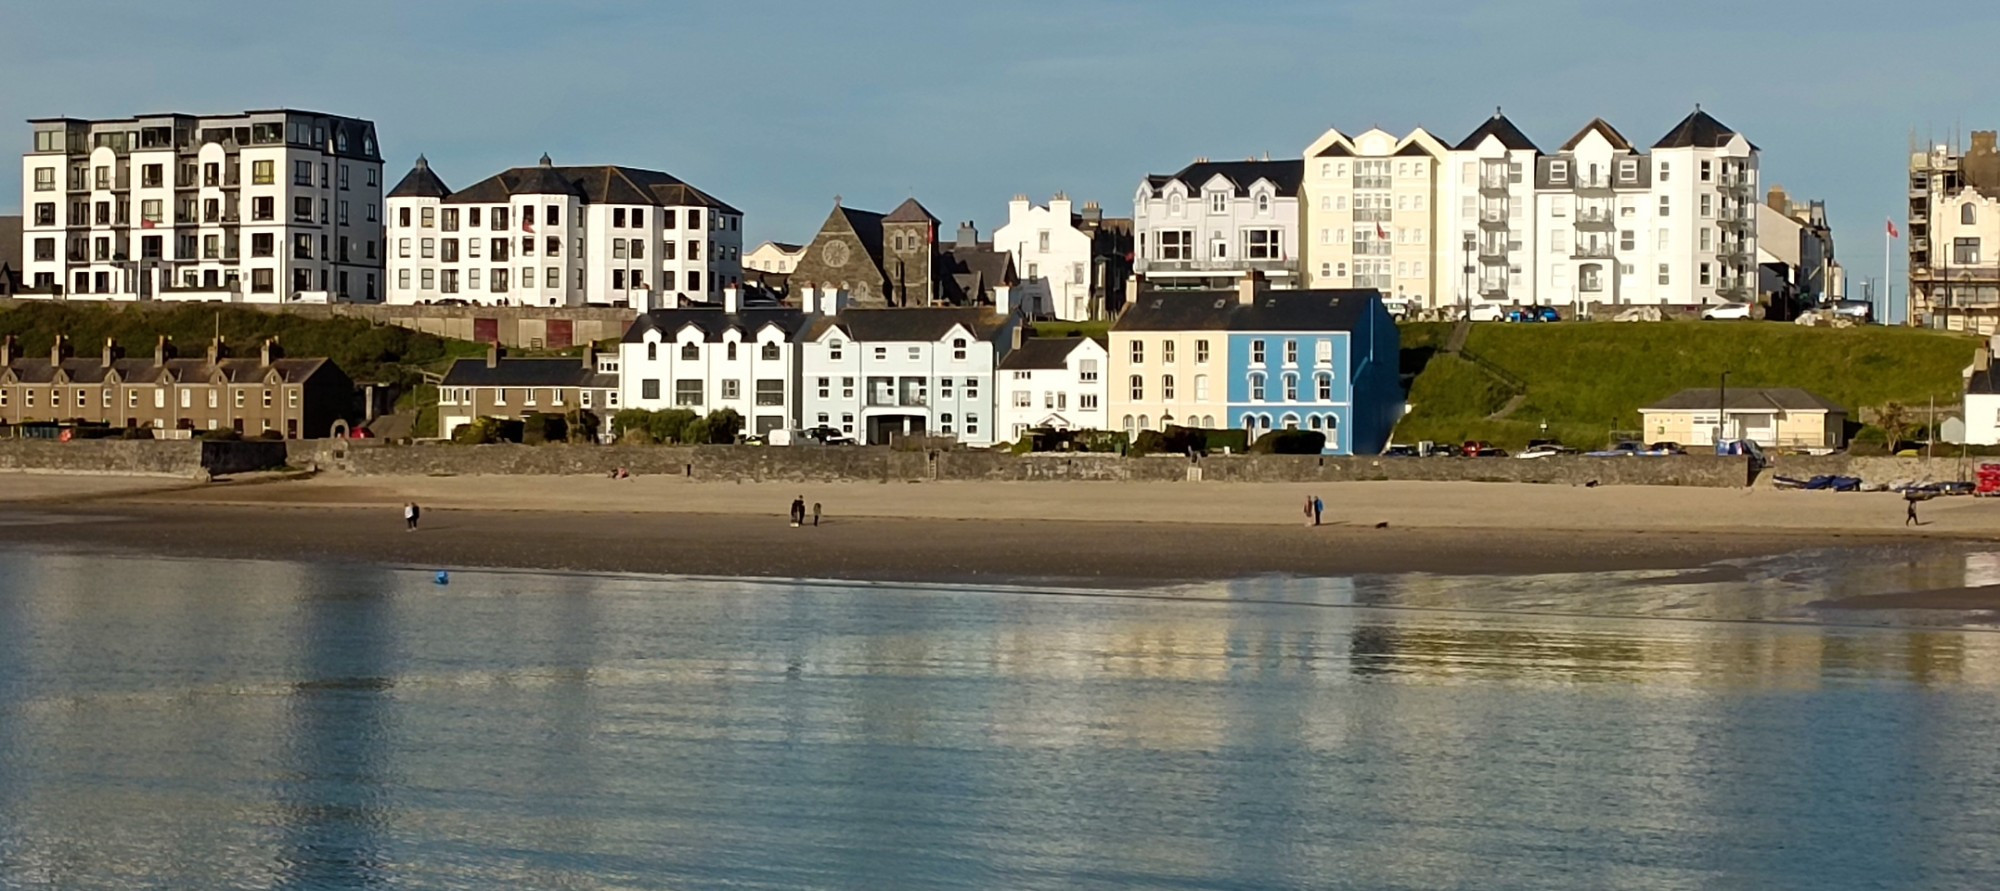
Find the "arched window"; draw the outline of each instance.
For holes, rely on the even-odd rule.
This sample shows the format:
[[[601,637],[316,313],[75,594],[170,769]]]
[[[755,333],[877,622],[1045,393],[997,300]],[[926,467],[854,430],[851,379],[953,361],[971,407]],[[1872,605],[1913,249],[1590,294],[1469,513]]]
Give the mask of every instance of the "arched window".
[[[1259,193],[1256,198],[1256,209],[1259,214],[1269,214],[1271,207],[1271,199],[1269,195],[1264,193]]]
[[[1975,225],[1977,220],[1977,213],[1975,205],[1971,202],[1967,202],[1961,206],[1961,224],[1966,225]]]
[[[690,342],[683,345],[681,349],[681,358],[684,360],[697,360],[699,357],[699,344]]]
[[[1325,417],[1324,428],[1328,449],[1338,450],[1339,416],[1330,414]]]
[[[1144,380],[1142,375],[1129,375],[1130,398],[1134,401],[1142,401],[1144,398]]]
[[[1283,376],[1283,393],[1284,401],[1289,403],[1298,401],[1298,375],[1286,372]]]
[[[1282,423],[1283,427],[1288,430],[1297,430],[1300,426],[1300,420],[1297,414],[1288,413],[1283,416]]]
[[[1142,414],[1138,416],[1137,423],[1138,429],[1143,430],[1150,429],[1150,421],[1149,416]]]
[[[760,353],[761,359],[767,361],[777,361],[780,357],[780,347],[775,343],[767,343],[762,346]]]
[[[1321,420],[1319,415],[1309,415],[1307,418],[1307,428],[1315,431],[1321,429]]]
[[[1178,216],[1183,213],[1183,197],[1177,193],[1170,195],[1168,200],[1169,210],[1172,215]]]
[[[1333,400],[1333,379],[1331,374],[1319,372],[1316,376],[1316,397],[1318,401],[1328,402]]]
[[[1266,380],[1264,375],[1260,373],[1254,373],[1249,376],[1250,401],[1265,401],[1266,395]]]
[[[1134,416],[1129,414],[1122,417],[1122,426],[1125,432],[1129,435],[1135,433],[1135,421]]]
[[[657,342],[648,342],[646,346],[646,357],[647,361],[658,361],[658,346]]]

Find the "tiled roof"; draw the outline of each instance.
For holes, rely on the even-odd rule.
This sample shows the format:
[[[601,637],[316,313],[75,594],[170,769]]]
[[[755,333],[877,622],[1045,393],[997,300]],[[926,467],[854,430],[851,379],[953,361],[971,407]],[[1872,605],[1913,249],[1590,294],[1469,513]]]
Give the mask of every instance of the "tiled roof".
[[[1244,305],[1235,291],[1150,292],[1131,300],[1113,327],[1114,331],[1229,330],[1238,331],[1352,331],[1373,308],[1380,306],[1380,292],[1374,289],[1321,289],[1317,290],[1273,290],[1260,292],[1250,304]]]
[[[1724,146],[1738,134],[1698,108],[1676,125],[1654,145],[1654,149],[1669,148],[1714,148]]]
[[[1757,411],[1761,410],[1810,411],[1821,410],[1844,414],[1846,410],[1826,398],[1800,388],[1772,388],[1730,387],[1723,391],[1716,388],[1697,388],[1685,389],[1667,398],[1643,407],[1647,411],[1695,411],[1716,409],[1719,403],[1725,404],[1730,411]]]
[[[1287,197],[1296,196],[1302,179],[1304,162],[1300,160],[1267,161],[1197,162],[1170,176],[1150,176],[1145,180],[1156,191],[1169,182],[1178,180],[1192,192],[1197,193],[1212,179],[1219,175],[1232,184],[1234,193],[1237,197],[1247,197],[1251,186],[1260,179],[1271,181],[1278,195]]]
[[[914,198],[908,198],[887,215],[882,218],[882,222],[896,223],[905,222],[927,222],[935,225],[939,221]]]
[[[1008,318],[994,313],[990,307],[926,307],[922,308],[849,309],[836,316],[818,319],[812,326],[806,339],[816,339],[830,328],[840,328],[854,341],[935,341],[941,339],[955,325],[963,325],[979,338],[991,337],[1006,325]]]
[[[1538,147],[1503,114],[1496,110],[1495,114],[1484,122],[1454,148],[1459,151],[1466,151],[1474,149],[1489,136],[1497,138],[1507,150],[1526,150],[1539,152]]]
[[[452,193],[448,186],[431,170],[426,157],[419,155],[411,171],[387,194],[387,198],[448,198]]]
[[[672,339],[678,332],[691,325],[702,332],[706,342],[721,342],[726,331],[737,330],[747,339],[753,337],[767,326],[777,326],[789,339],[805,326],[807,317],[801,310],[785,308],[744,309],[736,313],[728,313],[719,307],[694,307],[690,308],[654,310],[641,314],[626,331],[622,339],[626,343],[641,343],[647,331],[659,331],[664,339]]]
[[[1092,339],[1081,337],[1059,338],[1030,338],[1023,341],[1021,346],[1009,352],[1000,365],[1001,369],[1010,370],[1060,369],[1066,367],[1069,356]]]
[[[539,164],[532,166],[511,168],[448,196],[445,201],[456,204],[505,204],[511,196],[525,194],[574,194],[587,204],[650,205],[664,207],[704,207],[731,214],[741,213],[736,208],[664,172],[615,165],[561,166]]]
[[[162,365],[149,358],[116,358],[108,368],[99,357],[68,357],[55,366],[45,357],[16,358],[9,367],[22,383],[49,383],[55,381],[58,367],[70,382],[84,384],[103,383],[114,368],[121,379],[129,383],[156,383],[171,375],[174,380],[192,383],[207,382],[218,370],[226,382],[251,384],[261,382],[274,371],[283,383],[303,383],[331,362],[325,358],[276,358],[267,367],[259,357],[225,358],[212,366],[205,358],[170,358]]]
[[[613,389],[619,385],[617,375],[600,374],[577,358],[514,358],[502,357],[490,368],[484,358],[468,358],[456,360],[443,377],[442,385],[462,387],[539,387]]]
[[[1599,134],[1615,149],[1629,151],[1633,149],[1632,144],[1615,128],[1599,116],[1588,123],[1574,135],[1560,146],[1559,150],[1563,152],[1573,151],[1589,133],[1595,132]]]

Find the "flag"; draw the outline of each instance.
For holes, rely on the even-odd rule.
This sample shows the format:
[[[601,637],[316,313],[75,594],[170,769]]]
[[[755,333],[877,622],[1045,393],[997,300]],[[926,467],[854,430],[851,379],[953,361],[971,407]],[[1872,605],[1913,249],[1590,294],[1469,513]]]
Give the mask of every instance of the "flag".
[[[1378,240],[1383,241],[1389,240],[1389,234],[1379,221],[1376,222],[1376,236]]]
[[[534,232],[534,226],[533,221],[534,211],[532,207],[524,207],[522,210],[522,226],[523,230],[530,233]]]
[[[141,225],[143,229],[152,229],[156,227],[156,222],[151,219],[142,219]]]
[[[1900,234],[1898,229],[1892,219],[1887,221],[1887,233],[1889,238],[1900,238]]]

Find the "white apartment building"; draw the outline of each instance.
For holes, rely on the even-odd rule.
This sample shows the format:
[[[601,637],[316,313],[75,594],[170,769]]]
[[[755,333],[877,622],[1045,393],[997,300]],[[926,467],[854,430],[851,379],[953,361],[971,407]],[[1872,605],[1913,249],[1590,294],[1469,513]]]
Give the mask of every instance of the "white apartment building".
[[[1012,347],[1019,317],[987,307],[926,307],[837,310],[838,303],[819,307],[828,314],[812,323],[799,342],[801,428],[831,427],[867,444],[886,444],[892,435],[949,435],[966,445],[987,446],[1005,434],[995,413],[995,367]]]
[[[1035,206],[1026,195],[1017,195],[1010,201],[1008,222],[994,232],[993,247],[1010,254],[1019,280],[1012,297],[1031,316],[1078,322],[1092,318],[1092,296],[1095,285],[1094,238],[1081,229],[1070,198],[1060,192],[1045,206]]]
[[[453,301],[485,305],[542,306],[613,305],[648,309],[685,303],[720,303],[724,287],[741,285],[741,211],[666,173],[622,166],[555,166],[546,154],[536,166],[511,168],[456,192],[446,186],[423,157],[388,195],[388,303],[411,304]]]
[[[744,255],[742,267],[747,270],[787,275],[791,274],[799,264],[805,249],[803,245],[769,241]]]
[[[1376,288],[1388,297],[1421,307],[1433,307],[1440,295],[1450,295],[1439,231],[1441,193],[1439,180],[1449,148],[1420,127],[1401,138],[1376,128],[1351,137],[1331,128],[1306,148],[1300,202],[1302,220],[1301,275],[1310,289]]]
[[[1000,390],[998,405],[1000,436],[1015,442],[1031,427],[1059,430],[1109,430],[1108,351],[1104,343],[1089,337],[1027,339],[1003,358],[997,372]]]
[[[1601,119],[1594,119],[1552,154],[1538,159],[1535,171],[1535,225],[1543,251],[1534,266],[1534,304],[1566,307],[1572,311],[1587,303],[1660,303],[1673,282],[1670,270],[1666,288],[1661,287],[1654,260],[1663,236],[1658,236],[1657,205],[1652,199],[1652,159],[1636,149],[1621,133]]]
[[[1540,149],[1497,109],[1495,114],[1452,148],[1447,157],[1445,175],[1448,225],[1437,235],[1450,259],[1450,269],[1458,273],[1448,292],[1458,305],[1469,308],[1481,303],[1501,306],[1533,302],[1534,263],[1537,256],[1534,223],[1534,173]]]
[[[22,157],[24,297],[87,300],[208,300],[270,303],[347,301],[378,302],[382,295],[381,158],[372,122],[287,108],[220,116],[165,114],[106,120],[32,119],[33,149]]]
[[[1653,185],[1651,199],[1655,216],[1654,303],[1697,306],[1755,302],[1758,279],[1756,234],[1760,153],[1755,145],[1698,108],[1652,146]]]
[[[1907,229],[1908,320],[1911,325],[1992,335],[2000,331],[2000,140],[1992,130],[1972,130],[1969,145],[1940,144],[1910,154]],[[1967,407],[1967,430],[1976,429],[1971,406]]]
[[[740,290],[733,286],[725,288],[723,305],[646,311],[626,331],[618,352],[620,406],[647,410],[686,409],[703,414],[722,409],[734,409],[744,420],[744,429],[759,435],[798,426],[793,408],[797,405],[796,340],[810,317],[796,308],[746,309],[740,305]]]
[[[1135,195],[1134,224],[1136,235],[1134,269],[1155,289],[1187,289],[1228,288],[1250,270],[1263,274],[1276,287],[1297,287],[1298,270],[1299,191],[1303,165],[1301,160],[1218,162],[1202,159],[1174,174],[1146,176]]]

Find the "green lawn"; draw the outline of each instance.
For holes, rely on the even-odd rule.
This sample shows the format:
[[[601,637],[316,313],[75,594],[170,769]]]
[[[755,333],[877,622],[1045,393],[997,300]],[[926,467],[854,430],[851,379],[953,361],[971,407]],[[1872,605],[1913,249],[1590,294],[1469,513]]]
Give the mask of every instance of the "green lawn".
[[[1032,323],[1033,336],[1047,338],[1078,337],[1092,337],[1108,341],[1108,335],[1112,322],[1106,321],[1078,321],[1074,322],[1050,321]]]
[[[1396,441],[1485,439],[1516,446],[1547,431],[1576,446],[1595,447],[1613,431],[1638,429],[1638,408],[1686,388],[1714,388],[1726,369],[1731,387],[1801,387],[1848,407],[1851,420],[1862,420],[1858,412],[1893,402],[1922,407],[1933,396],[1942,404],[1955,404],[1978,340],[1970,337],[1911,329],[1873,326],[1844,329],[1820,329],[1768,322],[1716,321],[1711,322],[1508,324],[1475,324],[1465,350],[1526,382],[1525,401],[1503,421],[1487,420],[1516,392],[1467,360],[1432,353],[1448,338],[1448,324],[1404,325],[1404,371],[1418,372],[1410,391],[1412,411],[1396,432]]]

